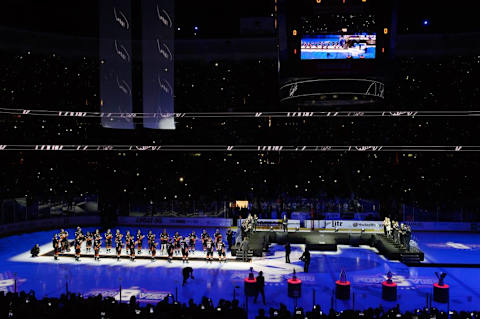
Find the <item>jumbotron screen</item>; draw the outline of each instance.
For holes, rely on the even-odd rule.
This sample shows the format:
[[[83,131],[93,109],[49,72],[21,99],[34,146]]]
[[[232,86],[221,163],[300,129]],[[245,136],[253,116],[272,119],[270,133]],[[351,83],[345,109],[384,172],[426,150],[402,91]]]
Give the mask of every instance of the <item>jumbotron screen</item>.
[[[332,59],[374,59],[376,54],[376,34],[366,34],[332,35],[313,35],[301,37],[301,60]]]

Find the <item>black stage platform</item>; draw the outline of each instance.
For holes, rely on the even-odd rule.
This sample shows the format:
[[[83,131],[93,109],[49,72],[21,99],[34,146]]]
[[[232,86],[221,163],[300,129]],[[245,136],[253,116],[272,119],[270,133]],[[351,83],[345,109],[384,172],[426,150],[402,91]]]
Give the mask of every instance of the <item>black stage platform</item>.
[[[252,233],[249,243],[249,249],[253,251],[253,256],[261,257],[268,248],[269,244],[274,243],[283,245],[287,242],[294,244],[305,244],[308,249],[312,251],[337,251],[337,245],[349,245],[353,246],[366,245],[376,248],[380,254],[391,260],[398,260],[408,264],[417,263],[424,260],[424,253],[416,249],[412,249],[408,251],[388,238],[384,234],[333,232],[326,232],[312,231],[308,232],[300,231],[296,232],[260,231]],[[234,256],[236,252],[236,248],[232,248],[232,255]]]
[[[136,254],[135,260],[168,260],[168,256],[159,254],[153,259],[145,250],[143,254]],[[195,254],[190,254],[188,260],[191,261],[199,260],[200,261],[205,261],[207,256],[202,252],[198,252]],[[107,253],[103,252],[99,255],[100,259],[117,259],[116,254],[113,249],[111,253]],[[64,252],[57,255],[60,257],[68,257],[73,259],[75,256],[73,250],[70,252]],[[90,259],[94,258],[93,252],[87,253],[83,252],[80,256],[81,259],[85,258]],[[238,260],[234,257],[227,256],[223,262],[227,262],[238,261],[242,262],[244,260]],[[54,250],[49,251],[39,256],[54,256]],[[174,255],[171,260],[182,260],[182,255]],[[130,256],[124,253],[120,257],[123,261],[124,259],[129,260]],[[214,252],[213,261],[218,262],[218,255]]]

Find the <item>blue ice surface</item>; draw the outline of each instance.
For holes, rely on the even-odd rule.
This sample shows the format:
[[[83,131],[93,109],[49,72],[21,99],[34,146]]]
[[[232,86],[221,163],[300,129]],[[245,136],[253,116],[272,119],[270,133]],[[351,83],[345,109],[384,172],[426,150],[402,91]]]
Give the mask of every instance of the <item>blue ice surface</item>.
[[[120,285],[125,289],[133,288],[141,290],[145,299],[151,298],[153,302],[163,294],[178,292],[178,301],[187,302],[191,297],[198,303],[203,296],[211,297],[216,304],[220,298],[232,300],[234,287],[239,285],[236,294],[242,305],[248,303],[249,316],[253,317],[260,308],[278,307],[280,303],[285,303],[292,311],[295,301],[287,296],[287,275],[278,275],[278,269],[288,269],[292,265],[284,264],[283,246],[273,246],[267,256],[269,267],[263,267],[266,279],[265,291],[268,304],[264,307],[261,303],[253,304],[252,298],[246,299],[243,293],[243,279],[249,274],[244,266],[236,270],[215,262],[208,268],[194,268],[195,278],[182,288],[181,269],[185,266],[181,261],[176,261],[168,267],[158,265],[167,265],[167,261],[156,261],[157,267],[114,265],[88,265],[84,263],[39,263],[11,261],[12,257],[29,250],[35,243],[44,244],[50,242],[54,231],[44,231],[0,238],[0,290],[13,291],[12,278],[17,277],[18,290],[35,290],[37,297],[50,296],[58,296],[65,291],[67,282],[70,291],[87,295],[99,293],[110,294],[117,292]],[[475,279],[480,278],[480,268],[450,268],[446,269],[415,267],[409,267],[401,263],[389,261],[369,249],[342,246],[337,253],[313,252],[309,273],[298,272],[297,276],[303,281],[302,297],[297,300],[298,305],[310,310],[315,303],[320,305],[327,312],[331,305],[334,283],[342,269],[346,270],[348,280],[352,281],[352,298],[347,301],[333,300],[337,310],[352,308],[360,309],[382,305],[387,309],[399,303],[402,310],[411,310],[425,306],[427,295],[432,293],[432,284],[436,282],[435,271],[447,271],[446,283],[450,285],[450,309],[465,310],[477,310],[480,302],[480,283]],[[452,241],[468,245],[480,242],[479,235],[467,234],[432,233],[415,233],[421,247]],[[433,261],[447,260],[449,255],[458,260],[479,261],[478,253],[471,257],[471,251],[452,248],[442,252],[442,248],[431,248],[426,252]],[[381,299],[381,282],[388,271],[394,272],[394,279],[399,285],[397,302],[386,302]],[[293,244],[291,260],[295,265],[304,265],[298,260],[303,248]],[[167,228],[170,234],[177,230],[182,234],[188,234],[192,229],[188,228]],[[447,304],[433,304],[446,311]],[[161,229],[156,229],[157,239]],[[136,232],[136,228],[130,227],[131,232]],[[213,233],[214,229],[208,228],[209,233]],[[122,233],[128,228],[121,227]],[[69,233],[73,234],[74,230],[70,228]],[[201,229],[195,229],[198,235]],[[353,305],[353,293],[356,297]]]
[[[414,232],[414,238],[418,243],[419,247],[425,254],[425,258],[431,262],[442,263],[478,264],[480,264],[480,234],[456,232],[444,233],[440,234],[435,232]]]

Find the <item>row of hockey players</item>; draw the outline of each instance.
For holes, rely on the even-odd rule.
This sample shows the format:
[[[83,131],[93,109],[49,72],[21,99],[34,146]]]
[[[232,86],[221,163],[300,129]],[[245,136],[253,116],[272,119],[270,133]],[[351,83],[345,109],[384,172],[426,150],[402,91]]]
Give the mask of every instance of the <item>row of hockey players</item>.
[[[107,254],[111,253],[113,247],[112,243],[115,242],[115,249],[117,260],[121,259],[123,246],[131,261],[135,261],[135,252],[139,255],[142,253],[143,243],[145,236],[138,230],[136,236],[132,236],[128,230],[124,236],[117,228],[115,236],[109,228],[103,237],[98,229],[93,233],[88,232],[84,235],[80,227],[77,227],[75,234],[75,240],[69,243],[68,236],[68,232],[62,229],[59,233],[54,235],[52,242],[54,250],[54,259],[57,260],[60,253],[69,252],[72,245],[74,248],[76,261],[80,260],[82,242],[85,242],[87,253],[91,252],[93,247],[94,260],[100,261],[100,251],[102,244],[103,238],[105,238],[105,248]],[[194,231],[183,237],[176,232],[171,238],[165,228],[160,235],[160,253],[167,256],[170,263],[174,255],[181,255],[183,262],[188,262],[189,254],[194,254],[197,237]],[[212,238],[204,229],[200,237],[207,261],[213,261],[213,253],[215,248],[218,254],[218,260],[222,261],[226,261],[226,245],[218,228]],[[151,257],[152,261],[155,261],[158,243],[155,234],[149,231],[147,235],[148,252]]]

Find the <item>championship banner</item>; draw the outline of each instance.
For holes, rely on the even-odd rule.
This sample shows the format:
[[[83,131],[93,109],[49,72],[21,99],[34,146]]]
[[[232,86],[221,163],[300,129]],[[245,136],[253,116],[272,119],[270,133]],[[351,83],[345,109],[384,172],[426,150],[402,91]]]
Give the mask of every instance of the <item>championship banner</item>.
[[[144,128],[171,130],[175,129],[174,100],[174,0],[142,0],[142,29],[143,39],[142,43],[143,65],[143,113],[153,113],[157,116],[149,118],[143,118]]]
[[[99,44],[100,70],[100,106],[101,112],[106,114],[115,113],[132,113],[133,109],[132,94],[132,56],[131,33],[131,0],[103,0],[99,2]],[[134,129],[134,125],[133,118],[127,116],[125,117],[101,117],[102,127],[120,129]]]

